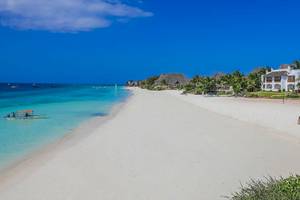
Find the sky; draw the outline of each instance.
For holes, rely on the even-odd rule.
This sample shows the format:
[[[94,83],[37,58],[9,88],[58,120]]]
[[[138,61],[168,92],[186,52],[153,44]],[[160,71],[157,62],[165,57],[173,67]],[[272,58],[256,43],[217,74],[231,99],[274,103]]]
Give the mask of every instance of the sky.
[[[290,63],[300,58],[300,0],[167,0],[38,0],[0,0],[0,82],[46,82],[69,83],[123,83],[131,78],[137,80],[162,73],[185,73],[189,78],[197,74],[204,75],[211,75],[218,72],[231,72],[238,69],[247,74],[257,66],[272,66],[276,68],[279,64]]]

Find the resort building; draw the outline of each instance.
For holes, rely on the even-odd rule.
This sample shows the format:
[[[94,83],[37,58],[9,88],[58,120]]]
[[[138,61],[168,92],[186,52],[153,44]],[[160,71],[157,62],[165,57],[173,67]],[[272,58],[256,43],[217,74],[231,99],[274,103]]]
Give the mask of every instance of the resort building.
[[[298,90],[300,89],[298,83],[300,83],[300,69],[295,69],[296,66],[292,64],[282,64],[279,69],[276,70],[272,69],[269,71],[264,75],[262,75],[262,90],[267,91],[282,91],[280,90],[291,91]]]
[[[130,80],[126,82],[126,86],[129,87],[137,87],[141,84],[140,83],[139,81]]]

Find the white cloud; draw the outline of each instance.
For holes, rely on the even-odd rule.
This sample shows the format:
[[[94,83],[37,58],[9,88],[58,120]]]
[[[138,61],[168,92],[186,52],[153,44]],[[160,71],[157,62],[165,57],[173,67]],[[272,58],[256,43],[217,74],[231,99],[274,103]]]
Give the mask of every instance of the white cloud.
[[[86,31],[98,28],[102,28],[110,26],[113,21],[123,19],[127,19],[141,17],[147,17],[152,16],[152,13],[144,11],[138,7],[130,6],[120,1],[110,0],[0,0],[0,24],[3,26],[7,26],[20,29],[43,30],[58,32],[71,32]]]

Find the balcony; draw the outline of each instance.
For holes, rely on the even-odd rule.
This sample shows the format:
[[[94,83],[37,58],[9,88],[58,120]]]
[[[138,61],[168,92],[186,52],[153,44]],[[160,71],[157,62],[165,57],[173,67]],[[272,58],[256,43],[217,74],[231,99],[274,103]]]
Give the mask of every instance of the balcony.
[[[288,76],[288,82],[290,83],[294,83],[295,81],[295,76]]]
[[[274,78],[274,82],[278,82],[276,83],[281,82],[281,76],[275,76]]]
[[[267,83],[272,83],[273,79],[272,77],[267,77],[266,80]]]

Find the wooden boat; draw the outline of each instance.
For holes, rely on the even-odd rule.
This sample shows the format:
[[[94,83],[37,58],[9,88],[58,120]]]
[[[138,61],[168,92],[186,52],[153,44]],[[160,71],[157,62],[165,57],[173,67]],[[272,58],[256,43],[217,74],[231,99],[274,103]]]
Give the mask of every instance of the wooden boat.
[[[36,119],[45,119],[48,117],[40,115],[35,115],[33,111],[34,110],[20,110],[22,111],[18,111],[7,114],[4,118],[8,120],[19,120]]]

